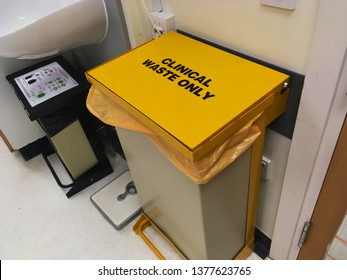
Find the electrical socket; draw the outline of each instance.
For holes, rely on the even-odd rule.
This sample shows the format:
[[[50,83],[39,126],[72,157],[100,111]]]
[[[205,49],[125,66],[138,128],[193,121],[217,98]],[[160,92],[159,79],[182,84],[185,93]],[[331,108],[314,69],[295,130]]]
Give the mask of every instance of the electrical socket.
[[[151,12],[150,15],[152,19],[153,23],[151,23],[155,26],[152,26],[152,38],[156,38],[170,31],[172,31],[176,30],[175,22],[175,18],[173,14],[168,13],[164,12]]]
[[[262,158],[261,176],[264,180],[269,180],[271,171],[271,160],[267,158],[264,155]]]

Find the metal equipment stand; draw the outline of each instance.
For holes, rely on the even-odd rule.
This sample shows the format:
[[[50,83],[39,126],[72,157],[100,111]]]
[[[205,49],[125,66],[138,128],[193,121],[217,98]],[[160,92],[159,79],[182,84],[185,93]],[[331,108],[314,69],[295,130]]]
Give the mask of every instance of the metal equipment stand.
[[[61,188],[71,188],[65,195],[69,198],[93,184],[99,180],[112,173],[113,171],[112,167],[100,143],[98,148],[96,147],[98,151],[99,159],[98,163],[82,175],[75,179],[71,179],[72,182],[66,184],[62,182],[58,174],[59,173],[49,159],[49,156],[56,154],[55,150],[53,148],[43,151],[42,155],[53,176],[57,183]],[[62,160],[61,162],[62,166],[63,164]],[[68,173],[66,169],[64,170]]]

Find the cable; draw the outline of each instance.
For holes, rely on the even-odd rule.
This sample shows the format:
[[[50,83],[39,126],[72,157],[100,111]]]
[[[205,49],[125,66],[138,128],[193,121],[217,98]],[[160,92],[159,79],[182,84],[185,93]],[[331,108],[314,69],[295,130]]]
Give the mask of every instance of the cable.
[[[156,25],[147,9],[147,7],[144,1],[145,0],[141,0],[142,5],[150,21],[156,37],[154,38],[156,38],[160,37],[163,33],[163,31],[160,27]]]

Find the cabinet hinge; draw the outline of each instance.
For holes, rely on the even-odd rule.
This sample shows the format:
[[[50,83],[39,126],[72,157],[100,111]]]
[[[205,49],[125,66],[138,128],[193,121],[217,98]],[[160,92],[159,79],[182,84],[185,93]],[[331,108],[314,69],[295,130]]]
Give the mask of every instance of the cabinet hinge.
[[[298,244],[298,247],[302,247],[307,237],[308,232],[311,226],[311,223],[308,221],[305,222],[305,223],[302,231],[300,237]]]

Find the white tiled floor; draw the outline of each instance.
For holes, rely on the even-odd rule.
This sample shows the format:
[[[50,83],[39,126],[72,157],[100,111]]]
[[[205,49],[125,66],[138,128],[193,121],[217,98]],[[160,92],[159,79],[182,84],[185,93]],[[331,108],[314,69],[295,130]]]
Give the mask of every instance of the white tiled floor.
[[[42,157],[38,156],[26,162],[18,152],[11,153],[0,137],[0,255],[0,259],[98,259],[102,260],[109,259],[157,259],[153,252],[147,247],[140,237],[133,232],[132,227],[135,221],[130,224],[120,231],[115,230],[96,209],[90,201],[90,196],[102,187],[99,183],[91,186],[69,199],[65,196],[66,190],[60,188],[54,180]],[[178,259],[177,255],[160,237],[157,233],[150,229],[146,232],[168,259]],[[260,259],[257,255],[253,254],[249,259]]]

